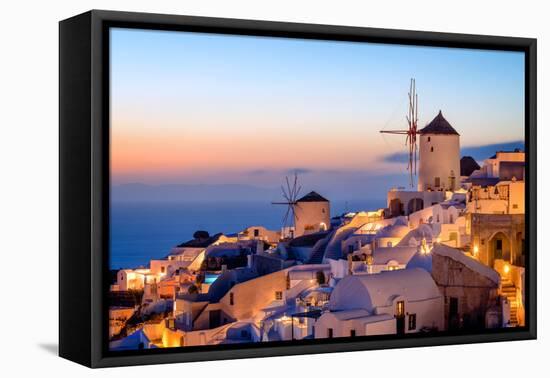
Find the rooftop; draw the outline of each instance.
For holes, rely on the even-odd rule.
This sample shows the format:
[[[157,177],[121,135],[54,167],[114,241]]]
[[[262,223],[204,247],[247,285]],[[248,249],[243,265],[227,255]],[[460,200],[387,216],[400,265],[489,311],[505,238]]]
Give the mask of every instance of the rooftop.
[[[224,234],[220,233],[219,233],[214,235],[207,238],[197,239],[193,239],[183,243],[177,246],[179,248],[185,247],[204,248],[208,247],[210,245],[215,242]]]
[[[304,247],[313,246],[320,240],[324,238],[328,235],[328,232],[324,231],[326,232],[319,232],[305,235],[297,237],[293,239],[289,242],[290,247]]]
[[[440,110],[437,116],[427,125],[418,132],[421,134],[431,134],[456,135],[460,135],[443,116],[441,110]]]
[[[323,197],[321,195],[314,191],[312,191],[310,192],[301,198],[296,201],[297,202],[328,202],[330,201]]]

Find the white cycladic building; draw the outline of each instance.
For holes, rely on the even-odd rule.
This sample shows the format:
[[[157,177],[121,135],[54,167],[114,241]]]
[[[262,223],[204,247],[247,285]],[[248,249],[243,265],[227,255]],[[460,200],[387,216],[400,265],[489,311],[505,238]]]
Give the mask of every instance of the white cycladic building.
[[[377,274],[348,276],[339,281],[332,293],[329,304],[330,311],[322,315],[315,324],[315,338],[345,337],[366,335],[395,333],[400,334],[418,332],[422,329],[442,330],[444,326],[444,299],[430,274],[422,269],[387,271]]]
[[[459,187],[460,181],[460,136],[444,117],[441,112],[425,127],[419,131],[420,135],[419,146],[419,163],[418,191],[435,190],[448,190],[453,191]]]
[[[525,152],[518,149],[514,151],[499,151],[493,156],[485,160],[482,167],[479,171],[475,172],[474,177],[483,176],[493,178],[501,178],[501,165],[505,165],[503,163],[525,163]],[[522,179],[523,175],[521,178],[516,176],[516,179]]]

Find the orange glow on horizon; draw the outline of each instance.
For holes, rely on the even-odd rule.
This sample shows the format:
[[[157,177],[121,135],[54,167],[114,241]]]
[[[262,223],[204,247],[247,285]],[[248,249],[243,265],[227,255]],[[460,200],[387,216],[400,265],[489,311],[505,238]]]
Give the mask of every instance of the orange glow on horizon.
[[[207,170],[226,171],[265,169],[285,169],[293,167],[306,167],[310,169],[366,169],[382,151],[379,145],[367,146],[361,138],[350,137],[347,133],[342,135],[330,129],[324,128],[313,132],[309,130],[297,130],[290,135],[270,127],[254,130],[248,130],[236,132],[230,126],[217,128],[217,132],[213,133],[212,128],[172,127],[145,127],[139,124],[134,128],[126,124],[116,124],[111,129],[111,170],[114,175],[120,175],[140,173],[144,174],[167,175],[174,173],[190,173]]]

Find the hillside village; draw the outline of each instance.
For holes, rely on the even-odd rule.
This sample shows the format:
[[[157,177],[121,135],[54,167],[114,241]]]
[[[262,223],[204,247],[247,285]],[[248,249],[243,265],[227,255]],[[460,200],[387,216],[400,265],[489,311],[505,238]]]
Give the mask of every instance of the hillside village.
[[[151,260],[147,268],[119,270],[110,287],[109,332],[111,350],[141,349],[378,335],[481,330],[525,325],[525,154],[522,150],[500,151],[480,162],[468,156],[460,157],[460,135],[441,112],[419,132],[419,170],[416,190],[392,189],[387,192],[387,206],[382,209],[368,209],[331,216],[330,200],[315,191],[287,201],[293,219],[290,225],[279,230],[270,230],[255,224],[235,234],[196,232],[193,239],[173,247],[164,259]]]

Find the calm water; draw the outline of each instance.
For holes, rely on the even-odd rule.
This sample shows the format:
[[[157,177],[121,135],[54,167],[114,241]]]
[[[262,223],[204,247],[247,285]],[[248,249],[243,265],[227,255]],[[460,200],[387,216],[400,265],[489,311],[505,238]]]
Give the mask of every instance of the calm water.
[[[111,238],[110,265],[111,269],[130,268],[147,265],[150,259],[165,257],[172,247],[190,239],[196,230],[205,230],[212,234],[222,232],[226,234],[238,232],[249,226],[256,225],[262,225],[270,229],[280,230],[285,210],[284,206],[278,206],[272,205],[268,202],[226,203],[114,203],[111,207]],[[331,203],[331,211],[332,215],[340,214],[347,210],[371,210],[385,206],[385,200],[372,200],[368,201],[336,201]]]

